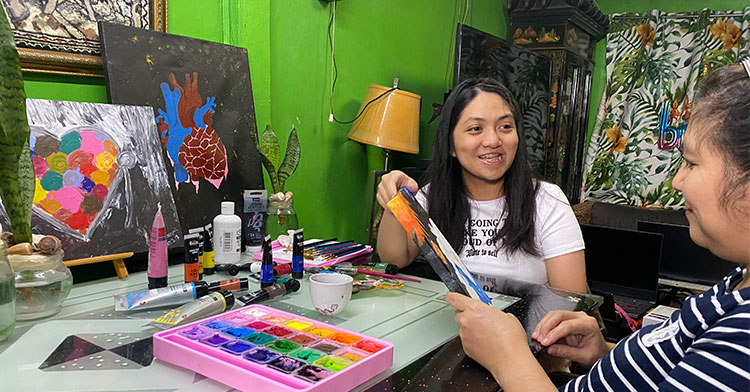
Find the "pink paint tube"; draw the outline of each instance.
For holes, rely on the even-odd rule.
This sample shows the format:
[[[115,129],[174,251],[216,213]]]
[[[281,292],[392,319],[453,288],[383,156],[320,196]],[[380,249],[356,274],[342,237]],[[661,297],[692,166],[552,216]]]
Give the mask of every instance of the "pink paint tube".
[[[167,286],[167,270],[168,264],[167,245],[165,223],[161,210],[161,205],[158,203],[158,209],[154,218],[149,245],[148,266],[148,288],[153,289]]]

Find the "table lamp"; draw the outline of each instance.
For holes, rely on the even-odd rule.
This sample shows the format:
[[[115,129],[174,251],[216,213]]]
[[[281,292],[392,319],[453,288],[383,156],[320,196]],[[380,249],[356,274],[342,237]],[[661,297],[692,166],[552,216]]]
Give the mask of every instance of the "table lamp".
[[[392,150],[415,154],[419,153],[419,123],[421,96],[397,88],[398,79],[394,79],[394,86],[390,88],[374,84],[370,85],[368,91],[358,112],[359,113],[347,138],[363,143],[381,147],[385,158],[385,171],[389,170],[389,159]]]

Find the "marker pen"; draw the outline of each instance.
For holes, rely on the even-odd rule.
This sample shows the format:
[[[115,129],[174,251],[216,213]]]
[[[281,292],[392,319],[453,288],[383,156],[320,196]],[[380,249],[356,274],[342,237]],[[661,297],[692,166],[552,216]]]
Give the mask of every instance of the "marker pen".
[[[237,301],[241,303],[244,306],[270,299],[290,293],[298,291],[300,287],[300,282],[294,279],[290,279],[282,283],[278,283],[261,289],[238,298]]]
[[[303,255],[304,237],[303,229],[295,230],[293,234],[292,257],[291,269],[292,277],[296,279],[300,279],[303,277],[304,269],[304,259]]]
[[[264,288],[272,285],[274,280],[273,271],[272,255],[271,244],[271,236],[266,234],[263,244],[263,254],[261,270],[261,278],[260,287]]]
[[[161,329],[167,329],[179,325],[184,324],[220,313],[232,307],[235,301],[234,295],[231,291],[221,290],[221,291],[209,294],[196,300],[183,305],[166,313],[148,324]]]

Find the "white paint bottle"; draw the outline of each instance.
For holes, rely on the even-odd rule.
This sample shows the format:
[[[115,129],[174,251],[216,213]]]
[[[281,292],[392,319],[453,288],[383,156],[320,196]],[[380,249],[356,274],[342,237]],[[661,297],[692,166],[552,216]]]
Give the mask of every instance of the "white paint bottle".
[[[225,263],[238,264],[241,260],[241,237],[242,221],[240,217],[234,214],[234,202],[230,201],[223,201],[221,204],[221,214],[216,216],[213,221],[214,233],[213,239],[214,249],[214,261],[216,264]]]

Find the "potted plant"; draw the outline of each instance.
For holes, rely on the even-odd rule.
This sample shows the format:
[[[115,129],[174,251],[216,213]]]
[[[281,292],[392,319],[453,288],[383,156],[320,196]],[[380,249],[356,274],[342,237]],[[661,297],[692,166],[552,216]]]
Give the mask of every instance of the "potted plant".
[[[261,156],[262,162],[271,182],[273,193],[269,198],[267,227],[266,232],[274,237],[283,234],[287,234],[287,230],[298,229],[297,217],[293,207],[292,192],[284,190],[286,181],[294,172],[298,165],[300,157],[300,145],[296,130],[294,127],[289,135],[283,159],[281,161],[281,151],[278,138],[270,125],[267,125],[257,144],[257,148]]]
[[[31,213],[35,184],[30,148],[30,130],[27,119],[25,94],[19,58],[5,11],[0,6],[0,86],[0,196],[10,221],[10,232],[2,234],[2,238],[7,244],[8,261],[14,273],[13,280],[15,304],[16,318],[25,319],[41,317],[57,312],[61,303],[68,295],[72,282],[72,275],[62,262],[62,251],[59,239],[52,236],[45,236],[34,244],[31,231]],[[1,303],[6,294],[0,294],[0,309],[9,308]],[[0,282],[0,290],[7,290],[8,282]]]

